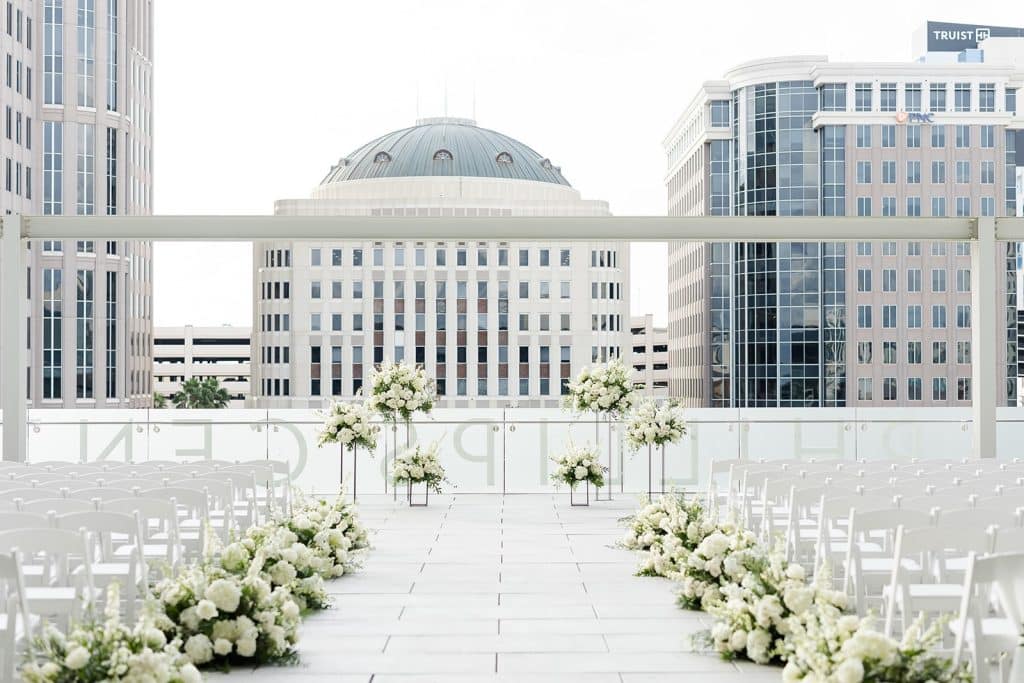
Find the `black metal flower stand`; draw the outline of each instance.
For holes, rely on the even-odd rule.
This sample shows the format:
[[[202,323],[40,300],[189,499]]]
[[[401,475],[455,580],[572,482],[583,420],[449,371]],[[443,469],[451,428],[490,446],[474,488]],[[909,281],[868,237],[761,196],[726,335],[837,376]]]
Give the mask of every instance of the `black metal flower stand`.
[[[429,504],[429,485],[427,482],[423,482],[424,486],[424,491],[423,502],[414,502],[413,491],[413,481],[407,481],[407,500],[409,507],[427,507]]]
[[[353,471],[352,484],[353,502],[357,497],[357,465],[358,461],[357,452],[357,448],[354,444],[351,448],[353,460]],[[344,494],[344,458],[345,446],[339,443],[340,449],[339,487],[341,493]]]
[[[601,488],[595,488],[595,493],[594,500],[598,502],[612,500],[612,460],[613,456],[612,439],[612,425],[610,415],[607,418],[607,456],[608,460],[607,469],[607,493],[605,498],[601,498]],[[599,455],[600,451],[600,413],[595,413],[595,450]]]
[[[655,494],[662,495],[666,494],[665,483],[665,446],[661,445],[661,462],[660,485],[660,490],[654,490],[653,483],[653,444],[648,444],[648,499],[652,500]]]
[[[585,480],[585,498],[583,502],[576,502],[576,485],[570,485],[570,505],[573,507],[586,507],[590,505],[590,484],[589,480]]]

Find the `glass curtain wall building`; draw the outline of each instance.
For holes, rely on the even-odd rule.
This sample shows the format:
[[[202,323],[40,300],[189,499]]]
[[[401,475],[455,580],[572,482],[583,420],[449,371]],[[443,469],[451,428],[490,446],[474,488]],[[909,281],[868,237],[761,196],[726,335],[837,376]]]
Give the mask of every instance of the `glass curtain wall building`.
[[[1015,85],[1023,75],[1005,66],[978,63],[832,64],[824,56],[759,61],[735,68],[724,80],[707,82],[665,140],[670,215],[809,215],[932,216],[1015,215],[1016,158],[1024,149]],[[693,406],[753,407],[891,405],[963,405],[970,401],[970,252],[967,244],[823,241],[812,243],[672,243],[669,256],[669,317],[672,390]],[[1008,313],[999,330],[1007,345],[996,361],[1006,381],[1002,402],[1016,402],[1016,246],[1012,244],[993,266],[1006,273],[999,295]]]
[[[152,0],[15,0],[4,2],[0,38],[6,62],[5,103],[6,131],[0,142],[5,184],[0,200],[5,214],[139,215],[152,213]],[[151,248],[148,243],[129,241],[95,241],[85,236],[79,240],[31,242],[27,274],[30,366],[27,370],[28,399],[33,407],[141,407],[150,403],[152,357]]]

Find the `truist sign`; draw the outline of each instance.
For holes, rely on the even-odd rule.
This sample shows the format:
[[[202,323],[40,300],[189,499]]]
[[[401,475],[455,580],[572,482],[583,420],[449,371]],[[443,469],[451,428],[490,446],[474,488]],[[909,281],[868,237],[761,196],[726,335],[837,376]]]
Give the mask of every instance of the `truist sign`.
[[[908,123],[912,124],[917,123],[933,123],[934,119],[933,113],[929,112],[909,112],[901,111],[896,114],[896,122],[900,124]]]
[[[991,37],[1024,37],[1024,28],[1004,27],[927,21],[927,51],[932,52],[959,52],[963,50],[977,48],[979,42]]]

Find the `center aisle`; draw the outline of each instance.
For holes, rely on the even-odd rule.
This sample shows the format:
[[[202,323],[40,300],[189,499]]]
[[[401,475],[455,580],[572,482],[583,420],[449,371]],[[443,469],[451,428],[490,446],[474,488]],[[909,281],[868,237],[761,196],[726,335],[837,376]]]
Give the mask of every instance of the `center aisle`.
[[[381,683],[405,681],[580,681],[598,683],[682,680],[758,683],[781,681],[781,670],[719,661],[716,655],[691,652],[689,634],[707,627],[707,616],[676,609],[669,580],[633,577],[636,559],[631,553],[611,547],[624,533],[617,520],[636,508],[636,498],[620,494],[614,502],[592,503],[590,508],[571,508],[565,495],[459,495],[431,497],[429,508],[408,508],[382,496],[360,497],[360,516],[371,532],[372,549],[362,571],[327,584],[335,607],[307,619],[300,628],[299,666],[235,672],[231,677],[294,681]]]

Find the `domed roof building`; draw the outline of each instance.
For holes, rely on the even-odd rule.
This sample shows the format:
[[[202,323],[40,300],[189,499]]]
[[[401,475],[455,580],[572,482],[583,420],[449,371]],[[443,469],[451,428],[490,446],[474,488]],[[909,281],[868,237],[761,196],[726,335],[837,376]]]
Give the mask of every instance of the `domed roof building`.
[[[424,176],[451,176],[484,177],[552,183],[569,186],[560,169],[526,145],[499,132],[479,127],[471,119],[449,118],[428,118],[417,121],[416,125],[386,134],[362,146],[338,162],[322,181],[322,185],[352,180]]]
[[[276,213],[303,215],[549,215],[609,215],[607,202],[583,199],[562,174],[560,167],[527,145],[505,134],[477,126],[472,119],[441,117],[421,119],[414,126],[391,132],[362,145],[333,165],[308,199],[289,199],[276,202]]]
[[[262,408],[319,408],[332,398],[355,396],[375,364],[392,359],[420,363],[436,381],[442,407],[557,407],[566,381],[587,364],[629,353],[629,246],[621,242],[497,241],[483,234],[472,241],[346,240],[323,243],[278,241],[254,243],[253,404]],[[607,202],[583,199],[552,161],[520,141],[466,119],[436,118],[376,138],[337,161],[308,198],[279,200],[274,204],[277,215],[333,215],[457,217],[518,216],[608,216]]]

